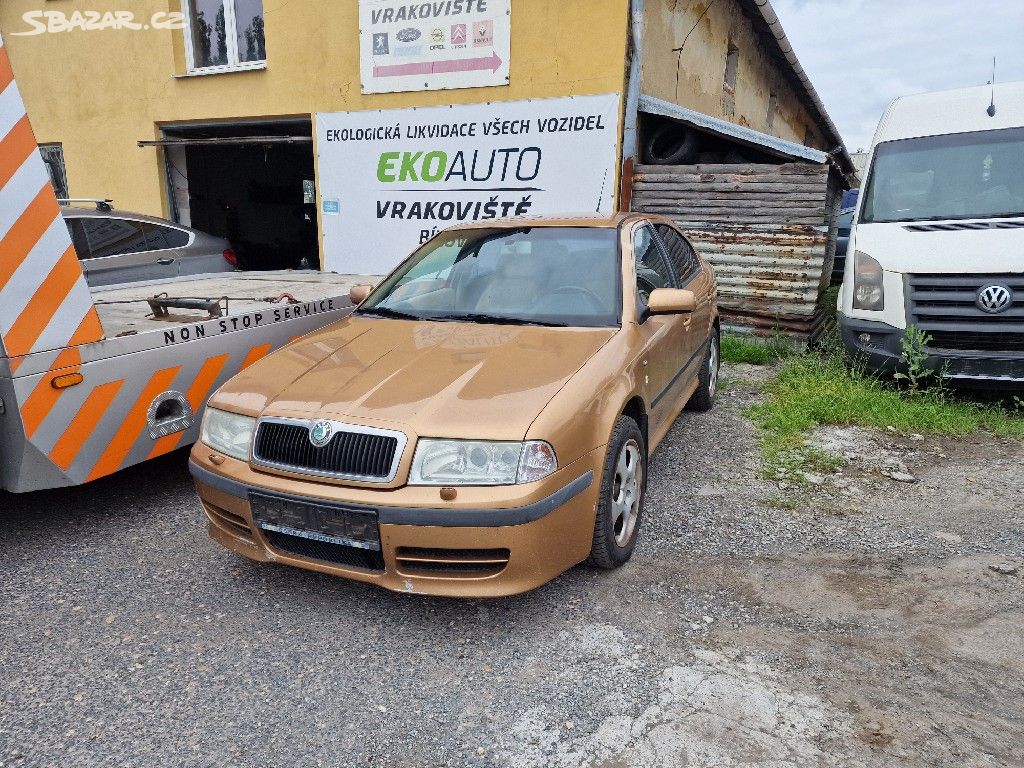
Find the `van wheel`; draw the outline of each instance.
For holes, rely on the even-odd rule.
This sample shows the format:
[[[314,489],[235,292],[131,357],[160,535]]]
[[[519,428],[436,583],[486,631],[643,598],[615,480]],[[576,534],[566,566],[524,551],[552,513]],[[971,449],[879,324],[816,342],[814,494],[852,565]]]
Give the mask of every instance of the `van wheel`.
[[[618,568],[629,560],[633,552],[641,519],[645,492],[647,459],[644,438],[637,424],[630,417],[620,416],[615,425],[604,463],[591,552],[587,562],[604,570]]]
[[[686,407],[690,410],[700,412],[709,411],[713,406],[716,398],[718,378],[720,367],[720,336],[718,328],[714,326],[699,376],[698,388],[691,397]]]

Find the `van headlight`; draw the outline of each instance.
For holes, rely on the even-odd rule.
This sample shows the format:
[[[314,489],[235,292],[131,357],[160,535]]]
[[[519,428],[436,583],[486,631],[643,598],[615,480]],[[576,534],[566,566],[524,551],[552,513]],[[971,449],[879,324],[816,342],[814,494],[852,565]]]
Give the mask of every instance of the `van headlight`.
[[[409,479],[409,485],[509,485],[532,482],[548,476],[558,468],[554,449],[544,441],[509,442],[432,439],[426,438],[418,441]]]
[[[854,257],[853,309],[880,311],[884,309],[883,271],[879,261],[857,250]]]
[[[206,407],[201,429],[201,441],[215,450],[242,461],[248,461],[250,448],[257,419],[210,407]]]

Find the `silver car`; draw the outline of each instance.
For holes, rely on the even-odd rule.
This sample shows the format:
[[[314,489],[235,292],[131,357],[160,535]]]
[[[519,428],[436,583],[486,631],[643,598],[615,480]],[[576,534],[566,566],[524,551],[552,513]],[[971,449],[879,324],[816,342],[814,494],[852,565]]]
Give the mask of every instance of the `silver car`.
[[[61,200],[61,210],[89,285],[98,286],[231,271],[237,268],[238,261],[229,241],[158,218],[111,208],[108,200]],[[95,208],[75,207],[72,203],[93,203]]]

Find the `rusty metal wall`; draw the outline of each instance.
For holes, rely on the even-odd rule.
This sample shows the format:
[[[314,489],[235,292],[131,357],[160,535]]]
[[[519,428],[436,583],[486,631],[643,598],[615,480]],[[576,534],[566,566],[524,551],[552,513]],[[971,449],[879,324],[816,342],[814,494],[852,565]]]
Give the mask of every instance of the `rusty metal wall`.
[[[675,220],[688,235],[696,249],[715,265],[719,287],[719,304],[726,324],[746,327],[757,335],[784,334],[806,343],[814,334],[822,320],[821,296],[828,283],[834,251],[838,179],[825,164],[788,163],[783,165],[755,164],[740,165],[638,166],[633,178],[632,210],[660,214]]]

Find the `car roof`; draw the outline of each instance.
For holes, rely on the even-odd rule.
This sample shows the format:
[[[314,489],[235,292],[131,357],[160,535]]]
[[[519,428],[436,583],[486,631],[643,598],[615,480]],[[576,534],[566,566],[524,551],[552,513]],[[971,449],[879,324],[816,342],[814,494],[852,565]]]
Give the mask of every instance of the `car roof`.
[[[173,227],[184,230],[189,230],[189,228],[162,218],[121,209],[101,210],[70,205],[60,205],[62,215],[72,218],[125,218]]]
[[[525,216],[471,221],[456,225],[452,229],[514,228],[531,227],[562,227],[615,228],[621,225],[624,221],[635,218],[655,218],[644,214],[625,212],[617,212],[611,215],[603,214],[573,213],[557,215],[533,216]]]

